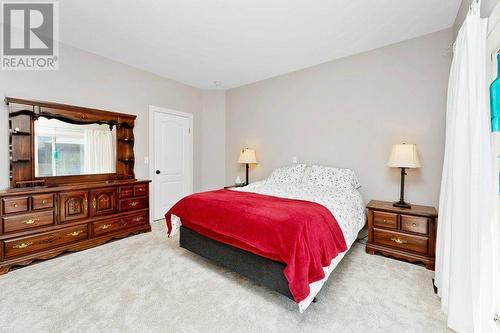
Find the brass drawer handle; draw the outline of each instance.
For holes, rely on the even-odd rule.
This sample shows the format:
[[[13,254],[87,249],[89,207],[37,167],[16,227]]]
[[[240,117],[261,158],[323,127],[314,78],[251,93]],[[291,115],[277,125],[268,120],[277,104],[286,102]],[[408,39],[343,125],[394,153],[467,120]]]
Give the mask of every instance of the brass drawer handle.
[[[48,202],[46,200],[42,200],[41,203],[43,205],[44,205]]]
[[[111,225],[109,224],[105,224],[99,227],[100,230],[105,230],[111,227]]]
[[[416,223],[412,223],[412,226],[415,227],[418,225]]]
[[[14,203],[13,207],[16,208],[18,207],[18,204],[16,203]]]
[[[391,240],[398,244],[405,244],[408,242],[404,240],[399,238],[391,238]]]
[[[132,207],[134,207],[138,205],[140,203],[136,201],[132,201],[134,202],[129,202],[128,205]]]
[[[32,245],[34,243],[30,242],[25,242],[27,243],[23,243],[13,246],[14,249],[23,249],[28,247]]]
[[[141,217],[137,217],[133,219],[134,222],[138,222],[143,220],[145,218]]]
[[[27,225],[37,224],[35,223],[39,220],[37,219],[29,219],[22,222],[22,223],[26,224]]]
[[[76,231],[72,232],[66,235],[70,236],[75,237],[83,233],[83,231]]]
[[[95,210],[97,205],[96,202],[96,198],[93,198],[93,207]]]

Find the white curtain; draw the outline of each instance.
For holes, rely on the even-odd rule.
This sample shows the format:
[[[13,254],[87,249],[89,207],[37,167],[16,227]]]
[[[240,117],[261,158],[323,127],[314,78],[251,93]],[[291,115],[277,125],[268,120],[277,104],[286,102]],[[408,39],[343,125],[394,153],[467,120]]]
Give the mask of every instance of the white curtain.
[[[84,174],[109,173],[115,172],[116,166],[116,153],[114,131],[107,130],[85,129],[84,134]]]
[[[436,283],[442,303],[442,309],[448,316],[448,326],[458,332],[495,332],[494,313],[494,282],[494,275],[495,227],[494,214],[495,202],[489,111],[487,104],[486,63],[486,47],[487,19],[480,19],[480,1],[473,0],[468,14],[456,40],[449,82],[446,122],[446,136],[445,153],[440,196],[437,242]]]

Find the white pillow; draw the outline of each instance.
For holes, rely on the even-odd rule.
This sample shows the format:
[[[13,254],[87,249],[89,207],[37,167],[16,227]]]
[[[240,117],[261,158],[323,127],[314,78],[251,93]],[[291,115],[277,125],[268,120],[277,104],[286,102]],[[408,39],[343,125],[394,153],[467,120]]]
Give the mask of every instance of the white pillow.
[[[354,189],[361,187],[361,185],[358,180],[355,174],[351,169],[339,168],[328,167],[316,165],[312,165],[308,174],[307,183],[311,185],[317,185],[335,187],[339,188]]]
[[[278,183],[299,183],[303,181],[304,173],[306,166],[305,164],[295,164],[293,165],[284,167],[276,169],[272,172],[270,176],[267,180],[267,182]]]

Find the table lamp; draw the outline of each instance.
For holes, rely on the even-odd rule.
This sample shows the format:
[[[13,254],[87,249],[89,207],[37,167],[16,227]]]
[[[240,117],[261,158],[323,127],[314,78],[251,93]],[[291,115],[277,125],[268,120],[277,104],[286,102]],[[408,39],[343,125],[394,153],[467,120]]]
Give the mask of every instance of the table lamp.
[[[392,205],[396,207],[407,208],[411,208],[411,205],[404,201],[404,189],[406,172],[406,168],[420,168],[421,166],[415,144],[394,144],[392,147],[391,153],[388,161],[386,166],[401,168],[401,179],[400,200]]]
[[[246,166],[246,178],[245,185],[249,185],[249,176],[248,178],[249,170],[249,164],[256,164],[257,162],[255,151],[255,150],[248,148],[243,148],[240,153],[238,163],[247,165]]]

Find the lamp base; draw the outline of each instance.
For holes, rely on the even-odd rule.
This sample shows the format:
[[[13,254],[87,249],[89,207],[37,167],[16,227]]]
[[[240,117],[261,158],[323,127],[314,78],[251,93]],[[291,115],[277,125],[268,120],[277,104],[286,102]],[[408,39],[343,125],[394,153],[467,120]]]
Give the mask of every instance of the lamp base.
[[[403,201],[398,201],[400,202],[394,202],[393,205],[395,207],[410,209],[411,207],[411,205]]]

